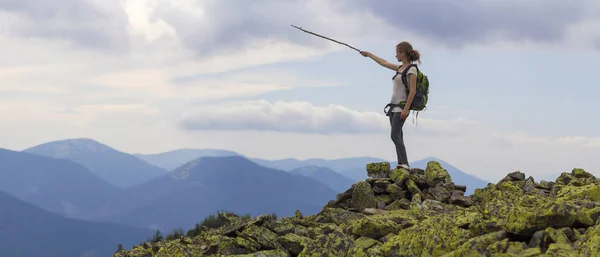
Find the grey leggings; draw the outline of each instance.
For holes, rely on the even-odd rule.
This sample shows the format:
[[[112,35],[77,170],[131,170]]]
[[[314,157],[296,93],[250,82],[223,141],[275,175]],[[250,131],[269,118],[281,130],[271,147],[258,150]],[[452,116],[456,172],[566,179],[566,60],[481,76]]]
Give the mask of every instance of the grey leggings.
[[[391,112],[389,117],[391,128],[391,138],[395,146],[397,155],[398,165],[403,164],[408,165],[408,161],[406,149],[403,138],[403,131],[402,129],[405,122],[401,117],[401,112]]]

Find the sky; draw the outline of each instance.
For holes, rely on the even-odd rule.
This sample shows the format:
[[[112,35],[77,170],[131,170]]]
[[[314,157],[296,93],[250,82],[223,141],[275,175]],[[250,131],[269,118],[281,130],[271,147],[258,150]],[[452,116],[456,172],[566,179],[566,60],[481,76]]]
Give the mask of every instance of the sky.
[[[292,24],[370,52],[390,62],[395,62],[395,44],[408,40],[421,54],[421,69],[430,79],[430,98],[427,110],[420,113],[415,124],[411,113],[403,129],[410,162],[432,156],[443,159],[466,172],[493,181],[517,169],[535,177],[551,177],[580,166],[600,177],[600,120],[593,115],[600,107],[596,67],[600,57],[600,3],[593,0],[564,1],[560,0],[467,0],[458,2],[445,0],[417,1],[317,0],[263,1],[169,0],[3,0],[0,4],[0,147],[19,151],[49,141],[76,138],[91,138],[121,151],[132,153],[156,153],[182,148],[214,148],[232,150],[248,156],[269,159],[294,158],[324,158],[329,159],[365,156],[396,159],[389,123],[382,109],[390,100],[393,72],[350,48],[294,29]]]

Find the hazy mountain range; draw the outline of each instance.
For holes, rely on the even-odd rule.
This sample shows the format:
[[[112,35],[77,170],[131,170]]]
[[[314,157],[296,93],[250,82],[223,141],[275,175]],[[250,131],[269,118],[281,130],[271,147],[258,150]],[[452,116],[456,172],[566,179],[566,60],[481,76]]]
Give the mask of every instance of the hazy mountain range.
[[[24,152],[34,153],[40,155],[55,158],[71,160],[85,167],[90,171],[113,185],[123,188],[141,184],[159,176],[166,174],[166,170],[150,164],[130,154],[124,153],[90,139],[80,139],[64,140],[42,144],[31,148],[25,149]]]
[[[86,252],[90,256],[107,256],[92,254],[116,250],[118,241],[127,247],[132,242],[138,243],[147,240],[153,230],[158,229],[166,233],[176,228],[189,229],[209,215],[220,210],[228,210],[243,214],[259,215],[265,213],[274,213],[280,216],[292,215],[297,209],[308,215],[318,212],[327,202],[359,180],[367,178],[365,167],[367,163],[385,161],[377,158],[364,157],[329,160],[318,159],[302,160],[293,159],[267,160],[247,157],[232,151],[213,149],[183,149],[148,155],[124,153],[91,139],[82,138],[49,142],[20,151],[0,149],[0,191],[6,192],[1,199],[5,201],[2,215],[10,215],[11,222],[22,226],[5,226],[0,229],[1,236],[31,233],[29,240],[43,240],[52,233],[33,229],[43,221],[49,231],[60,231],[53,226],[72,229],[69,235],[85,240],[97,240],[98,249],[87,243],[63,245],[55,249],[81,256]],[[438,159],[448,169],[455,183],[467,185],[467,195],[475,188],[484,187],[487,182],[463,172]],[[14,241],[0,239],[0,248],[9,251],[27,251],[17,244],[9,247]],[[415,167],[424,168],[428,160],[435,158],[429,158],[411,163]],[[93,236],[97,233],[114,233],[122,236],[117,238]],[[56,240],[72,240],[67,237],[57,237]],[[33,252],[23,256],[41,256]]]
[[[100,222],[76,220],[64,217],[47,211],[34,205],[18,199],[0,190],[0,239],[0,256],[6,257],[69,256],[109,256],[117,250],[119,244],[126,248],[130,248],[134,245],[142,242],[153,235],[154,231],[146,229],[134,228],[129,226]]]
[[[363,180],[367,178],[366,167],[366,163],[387,161],[393,166],[397,165],[397,162],[373,157],[358,157],[329,160],[323,159],[310,159],[302,160],[291,158],[276,160],[268,160],[257,158],[245,157],[262,166],[287,171],[301,172],[303,170],[320,168],[323,171],[333,171],[339,175],[344,176],[342,180],[349,179],[355,182]],[[134,154],[138,157],[152,164],[165,169],[172,167],[178,167],[195,158],[202,156],[244,156],[233,151],[213,149],[184,149],[182,150],[149,155],[139,154]],[[425,169],[428,162],[434,160],[440,162],[448,171],[456,183],[467,185],[466,195],[471,194],[475,188],[485,187],[488,182],[473,175],[464,172],[447,162],[438,158],[433,157],[429,157],[409,163],[412,167]],[[337,178],[333,179],[329,179],[328,172],[322,172],[323,176],[317,176],[319,181],[333,188],[337,187]],[[308,172],[305,174],[311,174],[315,172]]]

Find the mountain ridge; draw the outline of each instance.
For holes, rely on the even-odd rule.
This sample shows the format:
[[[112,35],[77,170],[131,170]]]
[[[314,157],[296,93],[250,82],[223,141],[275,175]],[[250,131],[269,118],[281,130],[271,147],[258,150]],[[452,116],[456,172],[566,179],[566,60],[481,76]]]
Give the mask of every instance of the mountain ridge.
[[[338,192],[342,192],[357,181],[351,179],[333,170],[328,168],[315,165],[309,165],[307,166],[303,166],[299,168],[293,169],[287,172],[292,174],[296,174],[305,176],[310,177],[330,187]]]
[[[271,160],[249,157],[230,150],[216,149],[184,148],[190,155],[177,157],[179,159],[169,164],[175,166],[184,164],[180,163],[185,160],[191,160],[197,158],[193,156],[212,151],[213,156],[242,156],[258,164],[266,167],[288,171],[299,169],[306,166],[318,166],[330,169],[345,177],[355,181],[365,180],[367,176],[364,171],[364,163],[387,162],[395,166],[395,162],[385,160],[381,158],[365,156],[332,159],[314,158],[303,159],[293,158],[287,158]],[[435,160],[442,162],[457,181],[467,185],[467,194],[473,193],[474,188],[484,186],[489,182],[477,176],[463,171],[445,161],[440,158],[431,156],[411,162],[411,167],[415,167],[424,168],[428,161]],[[146,155],[146,158],[150,159],[158,157],[161,158],[168,158],[164,153],[157,153],[152,155]],[[178,154],[176,149],[168,152],[171,157]],[[333,187],[337,187],[329,182],[325,183]],[[322,180],[327,180],[327,178],[318,178]]]
[[[140,227],[158,229],[162,231],[169,230],[183,226],[191,226],[204,217],[221,209],[229,209],[251,213],[267,212],[282,215],[292,215],[297,207],[309,213],[317,211],[329,198],[334,197],[338,193],[326,185],[312,178],[262,166],[257,164],[242,156],[231,156],[209,157],[204,156],[196,159],[167,174],[141,185],[124,190],[123,195],[107,206],[106,209],[123,210],[118,214],[104,217],[103,220]]]
[[[58,159],[67,159],[80,164],[113,185],[123,188],[125,188],[143,183],[151,179],[166,173],[167,171],[161,168],[148,163],[131,154],[119,151],[109,146],[89,138],[75,138],[73,139],[56,140],[36,145],[23,150],[25,152]]]
[[[100,204],[117,195],[121,189],[112,185],[87,169],[83,166],[70,160],[53,158],[25,152],[21,152],[0,148],[0,163],[2,167],[0,171],[0,189],[22,200],[40,207],[51,212],[68,217],[86,219],[90,219],[95,216],[95,212]]]

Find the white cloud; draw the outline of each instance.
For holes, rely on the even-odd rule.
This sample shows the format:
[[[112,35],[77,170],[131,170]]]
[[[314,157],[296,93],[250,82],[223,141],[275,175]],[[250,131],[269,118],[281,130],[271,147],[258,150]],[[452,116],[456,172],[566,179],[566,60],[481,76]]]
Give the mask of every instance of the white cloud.
[[[239,27],[236,20],[252,21],[258,18],[246,13],[263,14],[277,8],[287,8],[307,14],[322,14],[326,16],[339,10],[319,1],[278,4],[259,8],[255,5],[243,3],[239,6],[218,2],[155,0],[106,2],[94,0],[61,0],[62,4],[40,5],[32,1],[23,0],[17,3],[0,3],[0,19],[3,25],[0,29],[0,64],[0,91],[7,93],[15,92],[59,96],[63,99],[39,100],[69,109],[80,103],[91,104],[109,102],[117,98],[139,98],[151,101],[169,100],[187,102],[253,95],[305,85],[311,81],[288,73],[284,79],[261,79],[269,77],[274,78],[273,73],[246,73],[245,77],[236,77],[235,73],[227,77],[203,78],[175,84],[174,79],[183,77],[230,71],[254,66],[319,56],[345,47],[300,32],[290,27],[289,22],[302,16],[274,15],[261,16],[265,19],[291,19],[270,28],[277,34],[272,35],[259,26]],[[335,36],[356,34],[364,28],[377,23],[377,19],[361,20],[365,15],[351,16],[338,13],[322,21],[332,27],[342,21],[355,23],[362,21],[364,27],[354,27],[341,30],[330,29]],[[116,28],[115,33],[100,33],[99,28],[110,29]],[[80,7],[84,12],[78,15],[68,10]],[[240,12],[241,16],[223,15],[228,12]],[[256,31],[258,36],[254,36],[248,31]],[[227,42],[234,44],[225,48]],[[71,100],[64,101],[68,94]],[[269,24],[256,21],[265,26]]]
[[[350,156],[374,156],[395,160],[395,153],[389,134],[389,124],[386,117],[379,113],[358,111],[339,106],[316,106],[303,102],[274,102],[259,101],[233,103],[217,106],[208,107],[184,119],[183,126],[190,130],[198,140],[213,147],[220,147],[248,153],[252,156],[267,158],[342,158]],[[470,173],[496,182],[511,171],[519,170],[538,178],[551,179],[561,172],[567,172],[576,167],[582,167],[600,176],[600,160],[595,156],[600,148],[600,138],[586,137],[562,137],[558,138],[538,137],[518,131],[502,131],[482,123],[459,117],[453,119],[439,120],[430,119],[421,115],[415,125],[412,113],[404,127],[405,139],[410,159],[415,160],[431,156],[439,157]]]
[[[181,125],[184,129],[195,130],[249,130],[328,134],[333,133],[363,133],[382,132],[386,127],[386,121],[384,116],[374,112],[358,112],[339,105],[319,106],[314,106],[310,103],[297,101],[291,102],[278,101],[273,103],[262,100],[252,102],[228,102],[216,105],[206,106],[183,118]]]
[[[360,8],[366,12],[370,12],[399,29],[411,31],[421,36],[446,46],[459,48],[473,44],[535,44],[561,46],[581,46],[598,50],[598,45],[591,45],[586,42],[578,42],[581,34],[573,33],[573,29],[580,32],[590,32],[597,35],[597,25],[586,26],[598,21],[597,13],[600,9],[600,4],[594,0],[582,0],[571,2],[567,2],[559,0],[513,1],[509,0],[499,1],[481,1],[465,0],[461,2],[441,1],[424,1],[412,0],[400,2],[394,1],[374,1],[353,0],[344,2],[352,8]],[[413,10],[403,15],[397,15],[397,10],[409,7]]]
[[[294,101],[290,102],[278,101],[272,103],[264,100],[256,101],[234,101],[202,106],[186,112],[180,123],[181,127],[190,130],[237,130],[242,131],[246,130],[328,134],[349,133],[379,133],[389,130],[389,118],[381,112],[352,110],[344,106],[337,105],[317,106],[305,101]],[[444,120],[433,120],[417,116],[413,112],[405,124],[412,122],[420,126],[413,128],[416,132],[431,135],[458,136],[476,133],[482,130],[483,124],[459,117],[451,122]]]

